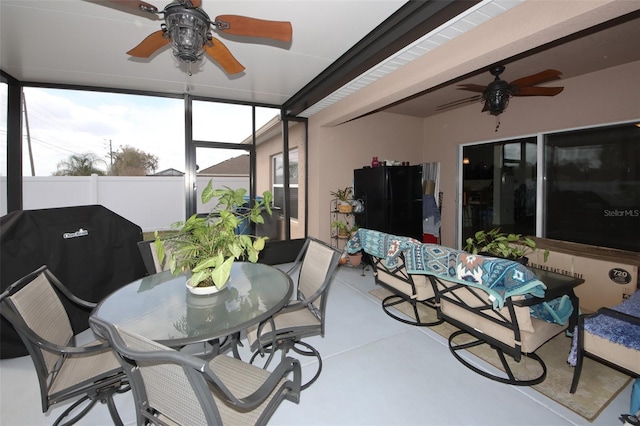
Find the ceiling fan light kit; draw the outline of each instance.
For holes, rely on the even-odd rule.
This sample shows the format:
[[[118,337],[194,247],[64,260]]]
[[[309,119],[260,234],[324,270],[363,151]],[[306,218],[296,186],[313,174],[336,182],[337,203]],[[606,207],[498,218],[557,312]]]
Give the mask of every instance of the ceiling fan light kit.
[[[167,44],[171,43],[174,56],[181,61],[190,64],[200,61],[205,53],[222,67],[227,74],[237,74],[245,69],[221,41],[213,37],[210,28],[223,33],[248,37],[266,38],[287,43],[292,41],[292,27],[289,21],[271,21],[236,15],[220,15],[213,22],[201,7],[202,0],[175,0],[170,3],[161,11],[151,4],[138,0],[106,0],[134,10],[146,12],[150,15],[164,15],[165,23],[161,24],[161,29],[151,34],[135,47],[127,52],[130,56],[141,58],[148,58],[159,49]]]
[[[483,97],[485,104],[482,112],[489,111],[490,114],[496,116],[504,112],[512,95],[511,86],[505,81],[500,79],[499,76],[504,70],[504,66],[499,66],[491,69],[491,74],[495,76],[495,80],[487,86],[483,93]]]
[[[204,47],[206,43],[210,41],[212,37],[208,31],[210,19],[206,13],[200,9],[179,7],[178,3],[167,6],[165,13],[166,25],[163,25],[163,29],[171,40],[172,47],[174,55],[180,60],[187,63],[193,63],[201,60],[205,51]]]

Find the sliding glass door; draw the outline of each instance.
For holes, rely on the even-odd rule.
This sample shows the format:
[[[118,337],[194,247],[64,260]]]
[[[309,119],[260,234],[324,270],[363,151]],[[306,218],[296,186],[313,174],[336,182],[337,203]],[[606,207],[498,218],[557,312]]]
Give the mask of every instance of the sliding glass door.
[[[462,216],[462,242],[479,230],[487,230],[498,227],[504,231],[531,235],[535,234],[536,190],[536,138],[524,138],[522,139],[463,147],[462,185],[463,189]]]

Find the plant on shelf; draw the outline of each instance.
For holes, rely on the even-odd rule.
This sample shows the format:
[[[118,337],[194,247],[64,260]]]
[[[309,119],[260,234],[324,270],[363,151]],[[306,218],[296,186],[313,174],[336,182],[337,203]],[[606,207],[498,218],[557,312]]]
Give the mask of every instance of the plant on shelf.
[[[334,228],[339,239],[340,238],[348,238],[349,236],[349,227],[345,222],[338,220],[336,220],[331,223],[332,228]]]
[[[267,237],[259,237],[239,232],[242,228],[249,225],[249,221],[259,224],[264,224],[263,209],[271,216],[272,193],[266,190],[251,208],[244,207],[246,190],[242,188],[236,190],[226,187],[214,190],[210,180],[201,195],[203,205],[215,197],[219,201],[207,216],[201,217],[195,214],[184,222],[178,222],[172,225],[172,229],[178,230],[176,234],[162,239],[156,230],[155,245],[161,264],[167,255],[170,269],[173,274],[191,271],[190,287],[209,287],[214,286],[218,289],[223,288],[229,279],[234,260],[257,262],[259,252],[264,248]]]
[[[518,261],[527,260],[526,255],[534,252],[538,250],[536,243],[531,237],[520,234],[508,234],[500,231],[500,228],[495,228],[488,231],[477,231],[474,236],[467,239],[464,250],[470,253],[504,258]],[[545,249],[544,254],[544,262],[548,259],[549,251]]]
[[[337,205],[338,211],[344,213],[348,213],[352,212],[353,208],[352,202],[353,192],[353,188],[349,186],[348,187],[334,191],[330,192],[330,195],[334,196],[337,200]]]

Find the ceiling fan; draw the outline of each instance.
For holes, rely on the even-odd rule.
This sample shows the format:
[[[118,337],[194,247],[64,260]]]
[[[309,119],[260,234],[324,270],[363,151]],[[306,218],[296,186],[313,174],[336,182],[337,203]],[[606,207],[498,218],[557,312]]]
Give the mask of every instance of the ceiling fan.
[[[213,22],[201,7],[203,0],[174,0],[161,11],[151,4],[138,0],[106,0],[112,3],[118,4],[134,10],[148,12],[149,19],[157,19],[158,15],[163,15],[165,23],[161,23],[161,29],[149,35],[139,44],[127,52],[130,56],[141,58],[147,58],[162,47],[171,43],[174,54],[179,60],[190,64],[201,60],[205,53],[222,67],[227,74],[235,74],[241,72],[245,69],[222,42],[213,36],[210,29],[230,35],[265,38],[283,42],[291,42],[292,36],[292,27],[290,22],[265,20],[236,15],[218,15]]]
[[[539,87],[535,85],[550,81],[560,79],[561,72],[553,69],[548,69],[538,73],[515,80],[510,83],[500,79],[500,75],[506,68],[501,65],[491,68],[490,72],[495,78],[493,82],[485,86],[474,84],[461,84],[457,89],[483,93],[474,99],[481,99],[485,102],[482,112],[487,111],[492,115],[496,116],[504,112],[511,96],[554,96],[562,92],[563,87]]]

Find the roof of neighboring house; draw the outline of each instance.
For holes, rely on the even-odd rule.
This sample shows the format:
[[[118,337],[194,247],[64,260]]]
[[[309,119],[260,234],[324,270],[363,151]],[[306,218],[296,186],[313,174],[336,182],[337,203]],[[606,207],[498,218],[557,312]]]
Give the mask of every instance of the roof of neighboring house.
[[[204,169],[198,172],[198,176],[249,176],[250,164],[249,155],[240,155],[240,156],[229,159]]]
[[[169,168],[162,171],[157,172],[149,176],[184,176],[184,172],[182,172],[173,168]]]

